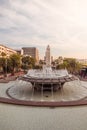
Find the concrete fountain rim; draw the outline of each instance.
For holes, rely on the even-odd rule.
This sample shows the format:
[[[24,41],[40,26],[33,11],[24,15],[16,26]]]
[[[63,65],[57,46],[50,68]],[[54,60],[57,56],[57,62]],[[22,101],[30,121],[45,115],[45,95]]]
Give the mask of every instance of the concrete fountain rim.
[[[28,106],[41,107],[65,107],[74,106],[78,106],[87,105],[87,100],[81,99],[82,100],[72,101],[61,101],[59,102],[60,101],[56,102],[58,101],[54,102],[50,101],[52,102],[40,101],[28,101],[16,99],[10,98],[12,99],[0,97],[0,103],[12,104],[15,105]]]
[[[10,88],[9,87],[6,91],[6,93],[10,98],[0,97],[0,103],[3,103],[16,105],[27,106],[42,107],[63,107],[76,106],[87,105],[87,100],[85,100],[86,97],[83,98],[78,100],[72,101],[37,101],[31,100],[33,101],[29,100],[29,101],[24,100],[16,99],[12,97],[11,96],[11,94],[10,96],[8,92]]]

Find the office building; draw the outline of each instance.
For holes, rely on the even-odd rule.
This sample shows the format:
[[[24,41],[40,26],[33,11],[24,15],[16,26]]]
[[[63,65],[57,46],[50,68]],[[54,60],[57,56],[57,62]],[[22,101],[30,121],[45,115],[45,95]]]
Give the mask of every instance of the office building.
[[[39,61],[39,53],[37,48],[35,47],[23,47],[21,50],[21,55],[28,56],[30,56],[36,60],[36,63],[40,62]]]

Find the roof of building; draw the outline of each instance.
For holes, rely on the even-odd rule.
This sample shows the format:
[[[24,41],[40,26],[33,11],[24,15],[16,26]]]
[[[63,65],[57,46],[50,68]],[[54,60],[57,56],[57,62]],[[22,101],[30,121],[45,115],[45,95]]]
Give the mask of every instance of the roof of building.
[[[2,44],[0,44],[0,46],[10,49],[16,52],[17,51],[13,49]]]

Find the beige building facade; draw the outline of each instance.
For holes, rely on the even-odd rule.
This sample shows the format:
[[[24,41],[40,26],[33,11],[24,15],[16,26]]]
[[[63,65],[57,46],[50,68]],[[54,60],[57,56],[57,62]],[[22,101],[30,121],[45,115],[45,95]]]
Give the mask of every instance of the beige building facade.
[[[7,57],[8,57],[13,54],[14,54],[18,53],[14,50],[8,47],[1,44],[0,45],[0,56],[2,56],[2,53],[5,53]]]

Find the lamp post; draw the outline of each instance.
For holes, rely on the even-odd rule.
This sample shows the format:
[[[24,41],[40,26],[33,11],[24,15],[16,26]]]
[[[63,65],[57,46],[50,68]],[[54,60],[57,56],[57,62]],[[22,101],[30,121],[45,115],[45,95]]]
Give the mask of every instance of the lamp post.
[[[5,68],[5,77],[7,77],[7,57],[6,55],[6,59]]]
[[[6,52],[5,63],[5,77],[7,77],[7,50],[6,48]]]

